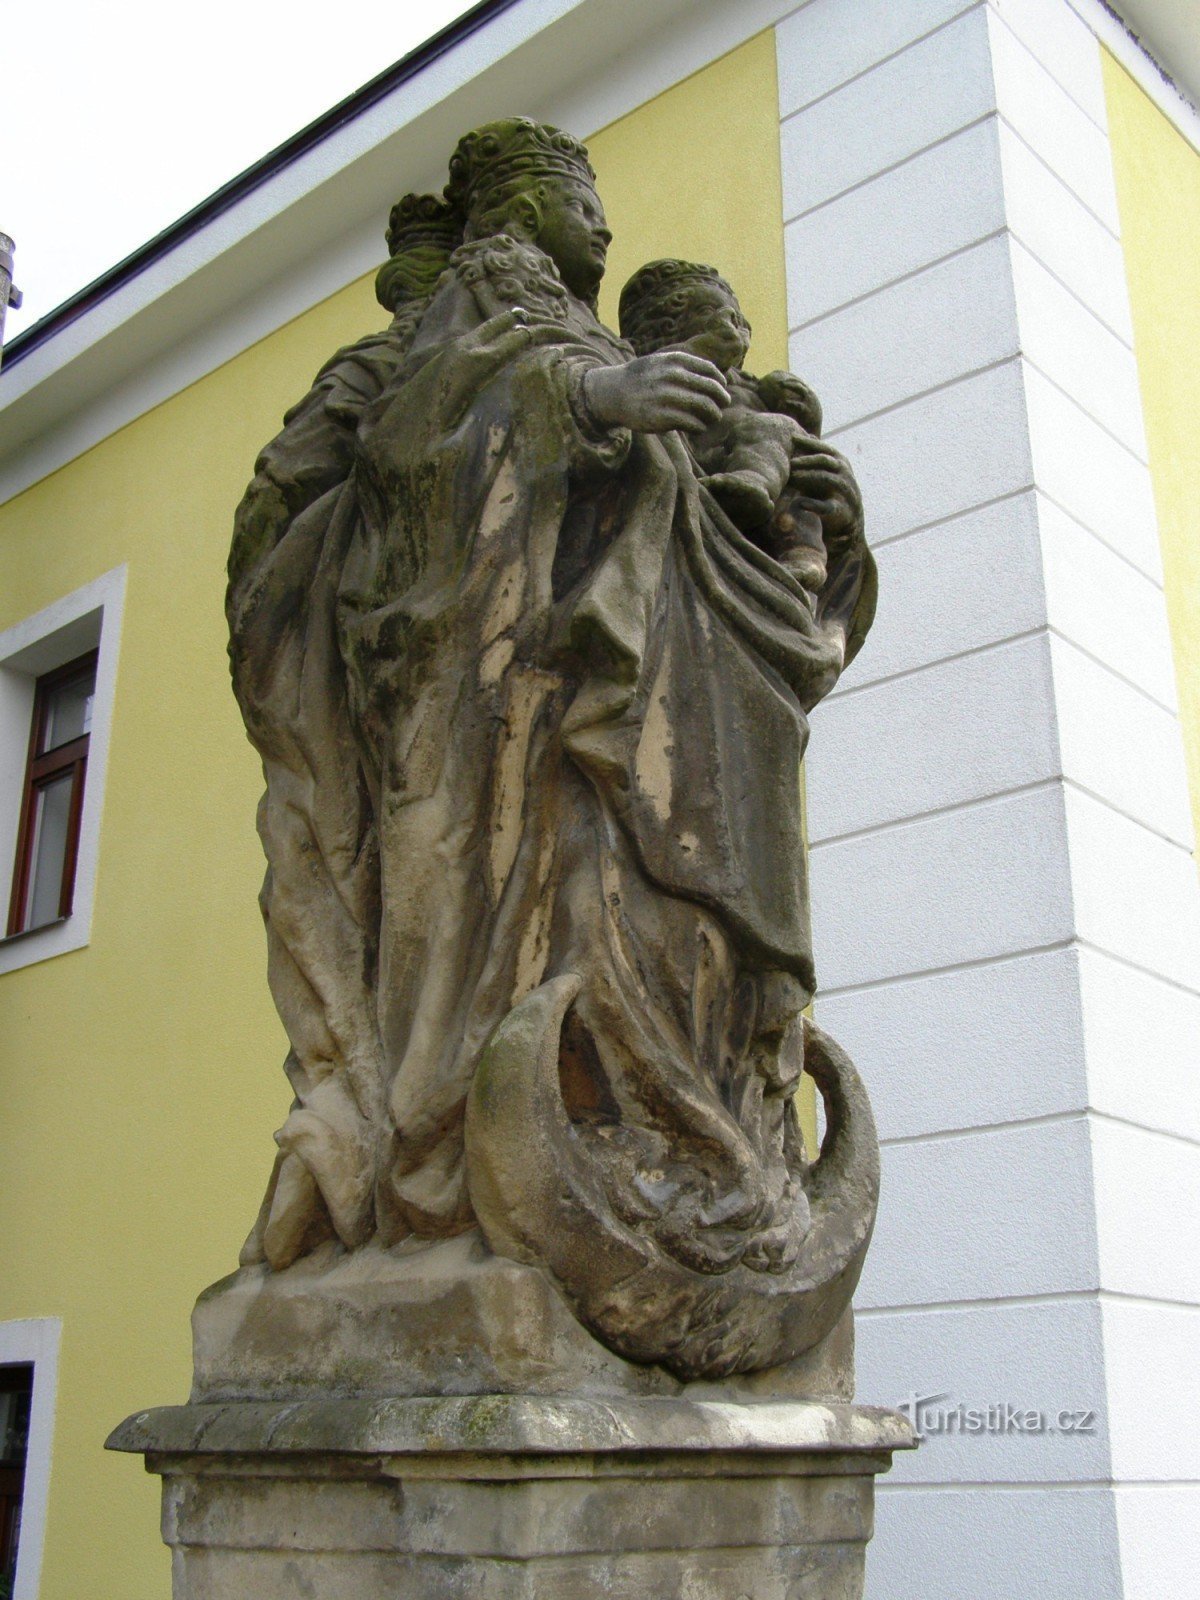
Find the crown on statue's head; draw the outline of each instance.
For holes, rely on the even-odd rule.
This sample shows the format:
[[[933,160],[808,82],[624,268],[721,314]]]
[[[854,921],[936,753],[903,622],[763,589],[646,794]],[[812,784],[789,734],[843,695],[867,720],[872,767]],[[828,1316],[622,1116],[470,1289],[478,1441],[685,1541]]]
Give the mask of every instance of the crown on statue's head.
[[[453,252],[462,242],[464,223],[462,215],[443,198],[430,194],[407,194],[391,208],[386,238],[390,255],[376,275],[376,297],[385,308],[395,313],[404,305],[427,298],[433,291]]]
[[[442,247],[448,254],[461,243],[463,230],[463,215],[445,199],[436,194],[405,194],[391,209],[386,236],[389,254],[393,256],[420,246]]]
[[[586,147],[574,137],[553,126],[540,124],[519,116],[486,124],[461,138],[450,161],[450,178],[445,190],[446,200],[469,219],[495,201],[519,191],[524,182],[531,186],[546,178],[564,178],[593,188],[596,176],[589,162]]]

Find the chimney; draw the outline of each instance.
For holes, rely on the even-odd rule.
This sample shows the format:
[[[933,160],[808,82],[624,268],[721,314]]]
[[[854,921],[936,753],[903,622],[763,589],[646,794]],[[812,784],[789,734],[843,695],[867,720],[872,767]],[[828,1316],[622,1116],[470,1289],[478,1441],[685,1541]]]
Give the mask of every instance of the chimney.
[[[0,231],[0,361],[2,357],[4,325],[7,308],[19,308],[22,302],[22,292],[14,287],[12,282],[13,254],[15,247],[13,238]]]

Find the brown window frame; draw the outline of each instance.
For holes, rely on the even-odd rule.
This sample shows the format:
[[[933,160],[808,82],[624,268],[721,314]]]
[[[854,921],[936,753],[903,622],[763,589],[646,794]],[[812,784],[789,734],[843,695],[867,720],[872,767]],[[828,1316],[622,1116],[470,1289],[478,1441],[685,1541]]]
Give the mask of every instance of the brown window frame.
[[[96,648],[37,678],[20,814],[15,862],[7,928],[8,937],[37,930],[23,925],[31,873],[37,799],[39,790],[70,772],[72,785],[67,837],[57,919],[61,921],[71,914],[78,857],[82,810],[90,737],[90,733],[38,755],[52,693],[58,686],[89,668],[95,670],[99,652]]]

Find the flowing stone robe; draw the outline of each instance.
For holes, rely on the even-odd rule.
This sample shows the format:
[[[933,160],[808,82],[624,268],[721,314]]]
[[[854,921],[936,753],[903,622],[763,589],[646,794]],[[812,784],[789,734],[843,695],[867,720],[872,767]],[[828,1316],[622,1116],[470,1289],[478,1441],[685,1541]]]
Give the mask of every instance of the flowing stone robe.
[[[802,1008],[814,989],[801,826],[800,768],[811,710],[860,644],[873,611],[873,567],[859,531],[831,541],[828,578],[814,607],[799,583],[739,531],[702,486],[684,437],[597,430],[581,393],[584,371],[631,354],[560,281],[542,252],[502,236],[462,248],[406,349],[356,358],[337,380],[339,416],[318,400],[320,449],[339,471],[355,424],[349,472],[235,560],[230,609],[235,687],[268,779],[259,821],[269,862],[263,894],[273,992],[289,1033],[296,1106],[278,1137],[282,1154],[246,1257],[282,1266],[332,1232],[346,1245],[461,1232],[474,1220],[463,1120],[472,1077],[495,1029],[538,987],[573,974],[580,984],[558,1041],[559,1082],[576,1141],[614,1213],[688,1268],[780,1272],[797,1257],[807,1225],[801,1145],[791,1097],[803,1063]],[[514,306],[526,312],[529,329],[502,318]]]

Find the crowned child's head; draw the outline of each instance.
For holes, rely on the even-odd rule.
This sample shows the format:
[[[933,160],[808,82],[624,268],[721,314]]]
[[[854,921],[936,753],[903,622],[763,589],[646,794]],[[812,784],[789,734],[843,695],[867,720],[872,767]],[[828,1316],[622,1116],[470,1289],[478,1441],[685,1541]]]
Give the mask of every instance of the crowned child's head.
[[[634,274],[626,284],[619,299],[620,334],[642,355],[669,348],[684,348],[709,360],[724,372],[740,366],[748,350],[751,331],[730,285],[710,266],[667,258],[649,263]]]

